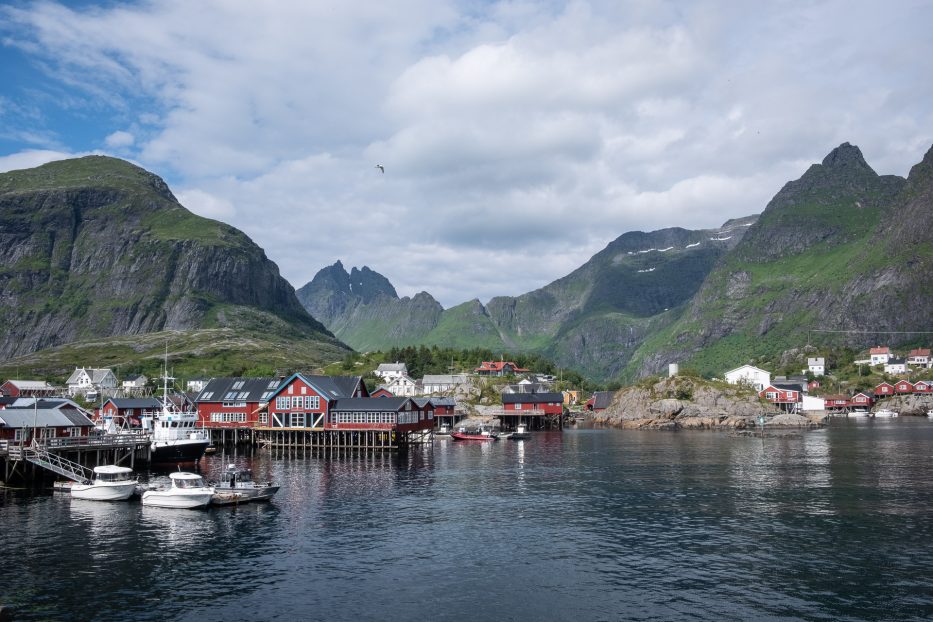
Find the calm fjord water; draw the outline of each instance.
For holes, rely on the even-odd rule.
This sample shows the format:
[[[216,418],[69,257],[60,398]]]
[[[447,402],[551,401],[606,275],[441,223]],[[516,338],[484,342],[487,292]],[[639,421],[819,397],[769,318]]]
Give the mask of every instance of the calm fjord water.
[[[536,435],[532,441],[478,444],[444,441],[404,456],[278,456],[265,452],[234,459],[283,484],[272,504],[193,511],[75,501],[66,496],[0,493],[3,569],[0,602],[15,607],[18,620],[191,620],[927,620],[933,617],[933,421],[903,418],[895,421],[842,422],[827,429],[783,438],[734,438],[724,434],[577,430]],[[216,474],[226,459],[209,457],[204,471]]]

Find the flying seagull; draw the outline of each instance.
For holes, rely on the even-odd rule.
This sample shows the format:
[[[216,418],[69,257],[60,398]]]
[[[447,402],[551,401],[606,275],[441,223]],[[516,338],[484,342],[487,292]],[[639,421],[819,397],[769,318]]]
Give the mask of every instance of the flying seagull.
[[[374,167],[378,169],[384,174],[385,170],[383,165],[379,164],[378,164]]]

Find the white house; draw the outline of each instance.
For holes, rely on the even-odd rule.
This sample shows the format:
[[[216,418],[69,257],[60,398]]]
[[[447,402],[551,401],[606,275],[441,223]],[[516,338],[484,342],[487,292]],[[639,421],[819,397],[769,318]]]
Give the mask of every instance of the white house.
[[[885,373],[894,375],[907,373],[906,359],[902,358],[899,359],[895,358],[890,358],[884,365],[884,371]]]
[[[115,389],[117,385],[117,379],[111,369],[76,368],[66,382],[70,396],[88,393],[90,391],[102,391]]]
[[[200,377],[196,378],[193,378],[187,381],[186,386],[186,390],[189,392],[197,392],[199,393],[204,390],[204,388],[211,380],[207,378]]]
[[[907,364],[911,366],[925,368],[931,368],[931,350],[928,348],[919,348],[910,351],[907,360]]]
[[[378,366],[374,373],[390,383],[393,379],[408,375],[408,371],[405,363],[396,362],[394,363],[383,363]]]
[[[412,397],[416,395],[417,390],[415,381],[406,374],[399,377],[393,377],[391,381],[387,382],[384,386],[388,390],[396,397]]]
[[[452,375],[424,375],[422,382],[422,391],[425,395],[429,395],[437,393],[451,391],[462,385],[469,384],[469,377],[464,374],[454,374]]]
[[[886,346],[874,347],[870,349],[870,361],[872,366],[886,364],[892,356],[890,349]]]
[[[725,377],[726,382],[732,384],[746,384],[755,388],[759,391],[763,391],[767,386],[771,384],[771,375],[768,371],[749,365],[742,366],[726,372]]]
[[[125,378],[122,383],[122,388],[126,391],[131,393],[134,392],[138,392],[145,388],[148,381],[148,378],[144,375],[140,374],[138,375],[130,375]]]
[[[825,361],[824,357],[817,357],[813,358],[808,358],[808,370],[815,376],[821,376],[825,374]]]

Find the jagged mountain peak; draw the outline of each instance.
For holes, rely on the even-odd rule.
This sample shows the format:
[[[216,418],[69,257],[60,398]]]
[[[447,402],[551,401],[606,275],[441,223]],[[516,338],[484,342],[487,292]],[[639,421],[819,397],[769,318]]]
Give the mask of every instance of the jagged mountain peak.
[[[364,265],[361,269],[352,268],[349,277],[350,291],[361,298],[364,302],[368,303],[380,295],[388,296],[391,298],[398,298],[397,292],[386,277]]]
[[[847,142],[845,142],[832,150],[822,161],[822,166],[829,168],[840,169],[854,169],[875,174],[875,172],[868,164],[859,148]]]

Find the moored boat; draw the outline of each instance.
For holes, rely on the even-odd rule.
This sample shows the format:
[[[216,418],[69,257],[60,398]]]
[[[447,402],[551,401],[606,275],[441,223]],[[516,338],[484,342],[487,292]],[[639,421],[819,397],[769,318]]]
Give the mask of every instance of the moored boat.
[[[152,430],[151,453],[151,462],[157,464],[195,463],[201,459],[211,442],[206,430],[197,427],[199,418],[197,413],[192,411],[183,412],[177,409],[168,397],[167,388],[168,384],[167,355],[163,380],[162,411],[155,416],[149,415],[142,417],[143,428]]]
[[[257,501],[269,501],[280,488],[271,482],[262,483],[254,481],[250,470],[237,467],[231,463],[221,475],[221,481],[214,486],[215,493],[212,498],[212,503],[216,505],[226,505]]]
[[[205,507],[210,503],[215,491],[213,487],[206,486],[202,477],[198,474],[185,472],[178,472],[169,474],[171,485],[168,489],[150,489],[142,494],[142,505],[148,506],[185,509],[189,509]]]
[[[515,431],[509,434],[508,437],[511,440],[527,440],[531,438],[531,433],[529,432],[524,424],[518,424]]]
[[[132,496],[136,490],[137,480],[130,468],[111,465],[98,466],[93,469],[94,479],[84,483],[75,482],[69,487],[72,498],[89,500],[106,501],[116,501],[125,500]]]
[[[896,412],[885,408],[878,410],[874,412],[874,416],[877,417],[889,418],[892,417],[897,417],[900,415]]]
[[[498,440],[499,435],[495,432],[484,428],[477,430],[468,430],[464,428],[460,428],[457,432],[452,432],[450,435],[453,440],[462,441],[493,441]]]

